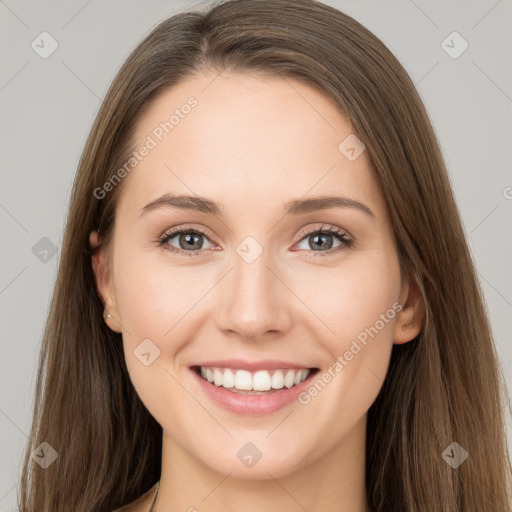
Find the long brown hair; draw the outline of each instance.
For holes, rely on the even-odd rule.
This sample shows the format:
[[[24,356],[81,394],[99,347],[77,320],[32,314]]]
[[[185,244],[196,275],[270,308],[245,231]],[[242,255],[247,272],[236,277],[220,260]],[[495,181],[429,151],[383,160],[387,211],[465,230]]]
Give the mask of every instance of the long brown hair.
[[[351,122],[355,134],[365,144],[372,167],[386,201],[396,237],[403,270],[416,281],[424,301],[426,317],[422,333],[412,342],[393,346],[391,362],[383,387],[368,413],[366,461],[367,502],[372,512],[510,511],[511,466],[505,434],[504,408],[506,391],[482,297],[443,159],[425,108],[405,70],[382,42],[352,17],[315,0],[234,0],[215,4],[206,12],[184,12],[163,21],[132,52],[112,83],[85,144],[74,183],[56,283],[42,343],[36,388],[32,429],[25,456],[19,500],[20,512],[105,512],[131,502],[152,487],[160,475],[162,429],[137,396],[124,361],[121,335],[110,330],[102,319],[104,306],[97,293],[91,265],[90,232],[98,228],[104,247],[111,239],[117,199],[123,188],[122,182],[102,199],[93,192],[109,180],[131,152],[136,123],[160,92],[206,69],[219,73],[224,69],[298,79],[328,95]],[[46,470],[35,463],[30,454],[45,441],[58,452],[58,457]],[[470,454],[458,468],[452,468],[441,455],[455,441]]]

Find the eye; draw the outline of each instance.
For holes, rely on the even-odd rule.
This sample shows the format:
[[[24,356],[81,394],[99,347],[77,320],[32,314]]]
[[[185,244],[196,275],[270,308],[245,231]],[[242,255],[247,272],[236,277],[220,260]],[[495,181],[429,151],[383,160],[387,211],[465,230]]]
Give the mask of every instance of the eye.
[[[208,239],[207,235],[201,230],[196,228],[184,227],[185,228],[172,229],[168,230],[159,238],[158,242],[164,249],[189,256],[196,255],[200,253],[203,249],[212,248],[210,247],[204,247],[203,239]],[[216,246],[210,242],[209,242],[214,248]],[[176,247],[173,243],[178,245]]]
[[[299,249],[312,249],[312,252],[317,253],[313,256],[321,256],[328,255],[343,249],[348,248],[353,244],[353,240],[343,231],[333,226],[316,228],[303,231],[299,234],[303,237],[299,243],[305,244],[307,247],[299,247]],[[339,244],[333,248],[333,238],[338,240]]]
[[[171,252],[188,256],[201,255],[204,249],[210,249],[219,250],[218,246],[212,243],[205,232],[198,228],[193,228],[189,226],[179,228],[172,228],[165,232],[158,240],[158,245]],[[309,252],[315,253],[314,256],[326,256],[351,246],[354,242],[345,232],[334,226],[320,227],[304,230],[300,233],[301,239],[297,245],[298,249],[305,249]],[[211,246],[206,248],[203,242],[205,238]],[[300,244],[306,244],[306,247],[300,247]],[[336,239],[339,245],[334,245]]]

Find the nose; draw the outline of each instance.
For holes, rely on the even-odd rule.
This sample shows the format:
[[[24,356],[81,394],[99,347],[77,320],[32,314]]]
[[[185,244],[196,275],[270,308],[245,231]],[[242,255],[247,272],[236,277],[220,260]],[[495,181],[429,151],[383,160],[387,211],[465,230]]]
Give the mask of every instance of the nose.
[[[273,335],[274,337],[287,331],[293,323],[290,308],[291,293],[275,274],[280,274],[273,267],[270,255],[264,251],[256,260],[249,263],[235,253],[233,260],[233,268],[221,285],[219,296],[219,305],[217,317],[217,327],[224,332],[231,334],[235,333],[244,338],[253,341]]]

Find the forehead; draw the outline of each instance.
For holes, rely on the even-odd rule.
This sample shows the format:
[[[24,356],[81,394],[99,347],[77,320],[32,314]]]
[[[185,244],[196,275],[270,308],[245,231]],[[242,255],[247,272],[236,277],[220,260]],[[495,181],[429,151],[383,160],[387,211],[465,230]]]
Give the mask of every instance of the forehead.
[[[349,160],[339,144],[353,136],[351,124],[329,97],[298,80],[240,73],[225,73],[220,75],[205,73],[188,79],[160,94],[137,124],[135,152],[144,146],[152,147],[128,175],[118,208],[138,209],[165,192],[182,193],[211,197],[225,206],[242,207],[248,203],[256,205],[281,206],[287,201],[308,195],[341,194],[372,202],[374,211],[383,213],[383,202],[365,150],[354,160]]]

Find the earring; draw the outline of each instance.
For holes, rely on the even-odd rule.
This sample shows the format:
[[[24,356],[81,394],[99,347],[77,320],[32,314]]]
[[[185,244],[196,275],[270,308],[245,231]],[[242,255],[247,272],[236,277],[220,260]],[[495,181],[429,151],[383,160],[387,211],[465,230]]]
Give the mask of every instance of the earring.
[[[104,317],[105,319],[109,319],[112,318],[112,315],[109,313],[105,314]]]
[[[410,326],[410,324],[402,326],[402,330],[404,330],[404,331],[408,329]]]

